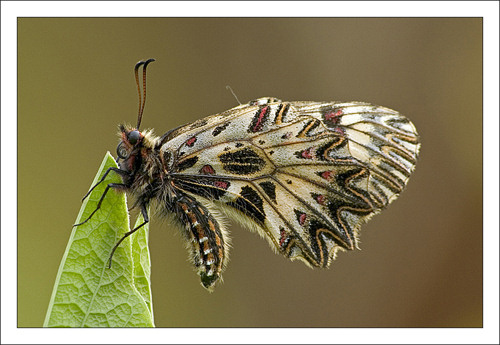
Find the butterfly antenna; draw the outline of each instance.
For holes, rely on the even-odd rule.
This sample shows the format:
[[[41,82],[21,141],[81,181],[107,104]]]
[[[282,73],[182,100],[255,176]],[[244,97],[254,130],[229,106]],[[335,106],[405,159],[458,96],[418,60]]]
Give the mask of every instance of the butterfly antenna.
[[[241,104],[241,103],[231,87],[232,86],[226,85],[226,89],[228,89],[232,94],[236,100],[239,104],[240,106]]]
[[[144,64],[144,61],[141,61],[137,62],[134,68],[134,70],[136,82],[139,98],[138,120],[138,124],[136,130],[139,127],[142,116],[141,112],[142,102],[141,92],[140,87],[138,74],[138,70],[140,66]]]
[[[148,64],[156,60],[154,59],[149,59],[145,61],[140,61],[136,64],[134,69],[135,73],[136,82],[139,96],[139,103],[138,120],[136,128],[138,130],[142,119],[142,116],[144,109],[146,98],[146,71]],[[139,81],[138,70],[141,65],[143,66],[143,83],[142,87],[143,91],[143,95],[141,98],[141,89]]]

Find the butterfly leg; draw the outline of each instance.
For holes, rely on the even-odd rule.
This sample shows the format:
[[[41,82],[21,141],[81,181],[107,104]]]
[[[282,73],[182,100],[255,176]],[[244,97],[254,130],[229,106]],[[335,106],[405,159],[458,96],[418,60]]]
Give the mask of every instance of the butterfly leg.
[[[90,189],[82,199],[82,203],[84,201],[97,186],[104,181],[108,174],[112,171],[113,171],[117,173],[121,176],[124,176],[129,174],[129,172],[113,167],[109,167],[103,175],[101,179]]]
[[[124,190],[128,188],[125,184],[117,183],[109,183],[106,187],[100,199],[96,208],[83,222],[73,225],[73,227],[79,226],[89,221],[92,217],[100,208],[105,196],[109,190],[111,188]],[[113,171],[117,173],[121,176],[125,176],[129,174],[128,172],[114,167],[109,167],[106,171],[101,178],[86,194],[82,199],[83,202],[99,184],[102,183],[110,172]]]
[[[226,262],[226,246],[220,224],[213,216],[206,207],[190,196],[184,194],[178,197],[174,202],[174,210],[180,221],[185,227],[185,233],[191,246],[193,262],[197,269],[200,276],[202,285],[210,291],[220,277]]]
[[[99,210],[104,199],[106,195],[110,188],[118,189],[122,189],[123,190],[127,189],[127,185],[115,183],[111,183],[106,186],[106,188],[101,196],[96,208],[83,222],[76,224],[72,225],[74,227],[82,225],[91,219],[94,214]]]
[[[136,227],[132,230],[124,234],[122,238],[116,243],[111,252],[108,263],[108,268],[111,268],[112,262],[112,258],[116,250],[119,246],[126,238],[134,233],[141,228],[146,224],[149,222],[149,217],[147,211],[147,205],[148,204],[145,203],[141,204],[141,211],[144,221],[143,223]]]

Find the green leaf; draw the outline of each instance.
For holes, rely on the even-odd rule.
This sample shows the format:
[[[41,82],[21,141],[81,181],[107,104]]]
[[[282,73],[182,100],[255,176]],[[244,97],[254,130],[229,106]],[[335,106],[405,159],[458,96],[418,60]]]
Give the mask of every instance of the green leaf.
[[[111,269],[108,268],[108,260],[113,247],[122,236],[130,230],[125,194],[110,189],[103,201],[101,207],[88,222],[73,228],[69,241],[60,266],[44,324],[44,327],[154,327],[150,282],[150,263],[148,247],[148,228],[147,224],[123,241],[114,254]],[[75,223],[81,223],[96,209],[98,201],[109,183],[121,183],[120,177],[114,172],[110,172],[104,181],[98,185],[85,200]],[[92,187],[98,182],[109,167],[117,167],[116,162],[108,151],[92,184]],[[137,220],[136,226],[143,222],[141,215]]]

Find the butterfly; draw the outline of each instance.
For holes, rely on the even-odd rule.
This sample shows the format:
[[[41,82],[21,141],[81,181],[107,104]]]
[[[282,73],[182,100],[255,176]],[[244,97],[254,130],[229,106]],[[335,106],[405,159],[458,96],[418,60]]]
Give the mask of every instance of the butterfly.
[[[149,222],[148,206],[153,205],[160,214],[173,216],[188,244],[191,260],[199,275],[203,286],[211,291],[219,281],[228,261],[229,236],[225,219],[229,217],[261,235],[275,251],[292,260],[300,260],[312,267],[328,267],[339,251],[357,249],[360,226],[390,204],[404,189],[417,161],[420,144],[416,128],[406,117],[391,109],[363,102],[318,102],[308,101],[286,102],[270,97],[260,98],[228,110],[173,129],[161,136],[155,136],[151,130],[139,131],[146,98],[146,68],[154,59],[135,64],[135,75],[139,96],[139,110],[137,126],[119,125],[120,140],[117,149],[119,168],[110,168],[86,196],[112,171],[122,177],[122,183],[108,184],[97,207],[84,223],[96,212],[109,189],[121,190],[133,195],[145,222],[125,234],[115,246],[110,256],[110,267],[113,253],[123,240]],[[142,98],[138,70],[142,65],[143,71]]]

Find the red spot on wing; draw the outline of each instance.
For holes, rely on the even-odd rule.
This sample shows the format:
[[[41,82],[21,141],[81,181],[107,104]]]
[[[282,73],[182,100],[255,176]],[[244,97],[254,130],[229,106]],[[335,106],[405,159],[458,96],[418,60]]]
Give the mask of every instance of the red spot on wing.
[[[198,139],[195,137],[193,137],[191,138],[186,141],[186,145],[190,147],[192,147],[196,141]]]
[[[282,246],[285,242],[287,239],[287,235],[285,230],[283,229],[281,229],[280,232],[280,246]]]
[[[301,153],[301,156],[306,159],[310,159],[314,158],[313,154],[311,154],[311,152],[313,148],[309,148],[305,150]]]
[[[326,200],[326,199],[325,195],[318,195],[316,198],[317,202],[322,205],[324,205]]]
[[[334,173],[334,171],[326,171],[322,173],[321,172],[321,177],[327,180],[329,180],[333,177]]]
[[[214,184],[215,187],[220,188],[226,190],[228,187],[228,182],[224,181],[215,181]]]
[[[262,121],[268,110],[269,106],[266,106],[261,109],[261,110],[257,120],[252,130],[253,132],[257,132],[261,130],[263,125]]]
[[[212,166],[208,165],[204,165],[200,170],[200,173],[208,175],[214,175],[215,173],[215,171]]]
[[[325,114],[324,116],[326,121],[330,121],[334,123],[335,124],[337,124],[339,120],[341,115],[343,115],[343,113],[342,109],[337,109],[339,110],[334,109],[326,113]]]
[[[299,219],[299,223],[302,227],[306,221],[307,217],[308,216],[304,213],[302,213],[301,215],[300,213]]]

